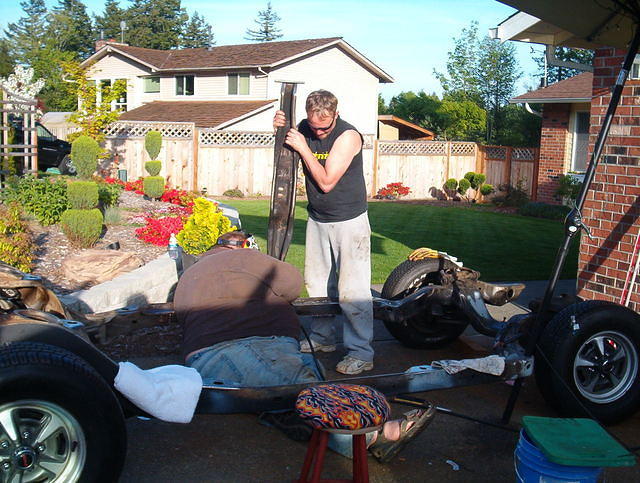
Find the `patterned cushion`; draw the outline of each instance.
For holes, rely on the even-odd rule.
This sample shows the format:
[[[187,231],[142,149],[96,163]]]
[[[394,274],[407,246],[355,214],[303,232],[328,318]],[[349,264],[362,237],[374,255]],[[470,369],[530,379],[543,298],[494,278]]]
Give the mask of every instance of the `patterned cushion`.
[[[346,384],[324,384],[307,388],[299,393],[296,403],[296,412],[314,428],[323,429],[358,430],[369,427],[381,426],[388,418],[390,413],[390,407],[383,394],[367,386]]]

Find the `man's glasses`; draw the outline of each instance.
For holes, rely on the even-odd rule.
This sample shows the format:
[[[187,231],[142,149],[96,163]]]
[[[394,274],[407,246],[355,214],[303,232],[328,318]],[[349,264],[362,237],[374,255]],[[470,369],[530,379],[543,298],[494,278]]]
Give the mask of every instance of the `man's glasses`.
[[[310,129],[316,132],[325,132],[331,129],[335,122],[336,118],[335,115],[332,121],[329,126],[325,127],[314,127],[310,125],[309,124]]]

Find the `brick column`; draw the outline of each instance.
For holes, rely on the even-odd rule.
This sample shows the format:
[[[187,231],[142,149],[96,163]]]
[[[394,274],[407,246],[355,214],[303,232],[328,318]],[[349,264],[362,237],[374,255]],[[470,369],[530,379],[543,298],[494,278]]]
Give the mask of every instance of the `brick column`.
[[[556,104],[549,103],[544,104],[541,131],[540,155],[538,174],[537,201],[559,205],[561,201],[554,196],[558,186],[558,176],[564,173],[566,148],[569,134],[570,105],[565,103]]]
[[[634,268],[630,266],[634,242],[639,231],[640,197],[640,80],[627,81],[608,138],[591,189],[588,194],[583,212],[583,216],[595,239],[591,241],[585,234],[581,238],[578,272],[578,295],[587,299],[599,299],[619,302],[627,273]],[[590,147],[591,153],[611,97],[611,90],[623,62],[624,50],[604,48],[596,51],[594,63],[594,74],[593,97],[591,108]],[[637,287],[632,295],[630,308],[640,310],[640,300]]]

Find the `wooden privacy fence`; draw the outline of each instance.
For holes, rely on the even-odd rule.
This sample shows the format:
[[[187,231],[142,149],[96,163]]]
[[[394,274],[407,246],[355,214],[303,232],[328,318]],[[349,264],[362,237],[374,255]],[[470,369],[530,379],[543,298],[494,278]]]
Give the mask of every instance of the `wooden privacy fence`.
[[[120,168],[127,168],[129,180],[147,175],[143,164],[150,159],[144,149],[144,135],[150,130],[159,130],[164,137],[159,159],[163,161],[162,174],[172,186],[190,190],[205,190],[212,195],[219,195],[229,189],[237,188],[246,194],[270,194],[273,171],[273,133],[221,131],[207,128],[198,128],[192,123],[127,122],[121,121],[108,127],[106,146],[121,162]],[[468,171],[485,172],[488,182],[496,185],[512,180],[511,185],[522,179],[526,190],[535,193],[533,164],[537,165],[537,150],[532,148],[508,148],[496,146],[485,148],[474,143],[433,141],[377,141],[370,135],[364,135],[363,168],[368,191],[372,196],[387,183],[400,182],[412,189],[408,198],[439,198],[443,196],[442,187],[448,178],[460,179]]]

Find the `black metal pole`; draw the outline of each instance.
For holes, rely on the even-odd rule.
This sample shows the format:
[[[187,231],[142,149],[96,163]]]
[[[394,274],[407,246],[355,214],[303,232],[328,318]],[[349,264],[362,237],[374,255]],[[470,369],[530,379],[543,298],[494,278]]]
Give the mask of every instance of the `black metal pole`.
[[[533,354],[544,329],[549,321],[549,308],[554,292],[568,253],[571,240],[579,233],[580,229],[587,229],[582,221],[581,211],[594,178],[596,169],[614,116],[621,97],[624,86],[640,44],[640,28],[636,28],[634,37],[627,52],[612,92],[612,96],[604,119],[594,147],[581,189],[577,197],[575,206],[567,216],[565,220],[565,238],[557,254],[554,266],[540,308],[533,325],[532,332],[525,349],[528,356]],[[509,422],[522,385],[522,379],[516,379],[502,418],[502,422]]]

